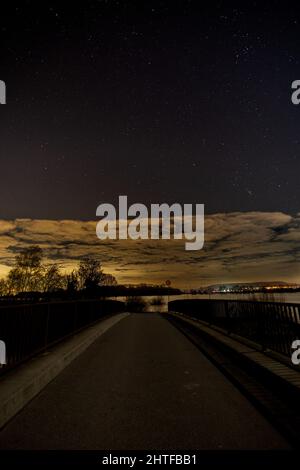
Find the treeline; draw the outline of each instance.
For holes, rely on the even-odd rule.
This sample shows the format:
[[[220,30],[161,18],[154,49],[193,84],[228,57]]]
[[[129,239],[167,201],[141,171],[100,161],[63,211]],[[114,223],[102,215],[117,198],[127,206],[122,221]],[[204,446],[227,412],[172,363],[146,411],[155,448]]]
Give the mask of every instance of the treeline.
[[[16,255],[14,264],[5,279],[0,279],[0,295],[2,302],[14,300],[25,300],[32,301],[56,299],[64,300],[86,298],[121,296],[140,296],[161,295],[180,294],[181,290],[163,286],[156,286],[142,285],[129,287],[118,284],[116,279],[112,274],[104,273],[100,261],[90,257],[86,257],[80,260],[78,267],[69,273],[63,273],[58,264],[46,264],[44,261],[44,255],[43,250],[38,246],[34,245],[26,248]]]
[[[42,294],[49,294],[66,292],[70,294],[81,291],[92,291],[101,286],[116,286],[117,282],[114,276],[103,272],[100,261],[89,257],[80,260],[79,266],[71,272],[66,274],[62,272],[58,264],[45,264],[43,260],[43,252],[40,247],[35,245],[24,249],[16,256],[14,265],[9,272],[7,278],[0,280],[0,297],[9,296],[24,296],[35,293]]]

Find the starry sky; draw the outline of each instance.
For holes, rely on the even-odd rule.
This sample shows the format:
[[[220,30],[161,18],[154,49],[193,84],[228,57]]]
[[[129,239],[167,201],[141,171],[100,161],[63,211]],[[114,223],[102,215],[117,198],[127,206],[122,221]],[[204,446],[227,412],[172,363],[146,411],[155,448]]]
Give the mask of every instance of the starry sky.
[[[8,2],[0,14],[0,77],[7,85],[7,104],[0,107],[1,138],[0,143],[0,218],[4,221],[26,218],[32,220],[94,220],[97,206],[103,202],[116,203],[119,195],[127,194],[130,203],[204,203],[206,214],[261,213],[279,213],[298,221],[300,188],[299,181],[300,107],[291,104],[291,82],[300,78],[300,8],[293,2],[273,1],[260,2],[188,1],[125,1],[105,0],[76,3],[26,1]],[[13,252],[9,242],[6,250]]]

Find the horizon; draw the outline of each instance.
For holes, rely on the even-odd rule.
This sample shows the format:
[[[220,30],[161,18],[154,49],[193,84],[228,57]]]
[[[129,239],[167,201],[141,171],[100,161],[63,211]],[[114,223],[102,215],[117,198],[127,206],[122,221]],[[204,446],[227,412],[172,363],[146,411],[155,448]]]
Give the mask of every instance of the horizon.
[[[25,247],[36,244],[40,246],[48,263],[57,263],[64,271],[68,272],[75,268],[82,257],[91,256],[101,261],[104,271],[115,276],[119,284],[137,283],[162,284],[169,278],[174,286],[187,289],[216,284],[226,284],[242,282],[261,282],[263,278],[272,281],[280,280],[289,283],[299,283],[300,275],[298,245],[300,238],[300,217],[278,212],[258,212],[253,211],[222,214],[205,214],[205,226],[204,249],[193,252],[184,252],[184,240],[99,240],[96,235],[97,220],[92,221],[36,219],[19,219],[7,221],[0,220],[0,277],[5,276],[13,264],[15,254]]]

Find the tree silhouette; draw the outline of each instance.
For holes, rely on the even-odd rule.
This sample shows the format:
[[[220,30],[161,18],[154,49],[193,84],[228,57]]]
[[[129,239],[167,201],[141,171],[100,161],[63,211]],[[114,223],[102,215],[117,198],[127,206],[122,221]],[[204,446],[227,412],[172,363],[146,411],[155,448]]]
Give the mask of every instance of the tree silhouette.
[[[42,280],[43,291],[51,293],[63,288],[64,282],[64,278],[60,272],[58,266],[54,264],[45,268],[44,269],[44,274]]]
[[[43,251],[39,246],[34,245],[23,249],[16,255],[14,267],[10,271],[6,280],[0,278],[0,296],[8,295],[21,294],[27,292],[33,292],[54,293],[63,290],[72,295],[77,291],[83,289],[94,295],[99,286],[117,286],[116,278],[112,275],[103,273],[100,260],[88,257],[81,260],[78,269],[73,270],[71,273],[63,274],[60,270],[58,264],[48,265],[43,264]]]
[[[88,257],[81,260],[78,271],[78,275],[80,283],[80,287],[89,290],[94,290],[100,285],[103,274],[100,261],[89,257]]]
[[[40,289],[43,274],[42,257],[42,249],[36,245],[24,249],[16,256],[15,267],[11,269],[8,275],[8,284],[10,292],[21,292],[36,291]]]
[[[101,285],[104,286],[116,286],[118,284],[116,278],[111,274],[102,273],[101,281]]]
[[[78,290],[79,286],[79,280],[78,271],[74,270],[73,271],[65,276],[66,285],[66,289],[69,294],[73,294],[74,293]]]

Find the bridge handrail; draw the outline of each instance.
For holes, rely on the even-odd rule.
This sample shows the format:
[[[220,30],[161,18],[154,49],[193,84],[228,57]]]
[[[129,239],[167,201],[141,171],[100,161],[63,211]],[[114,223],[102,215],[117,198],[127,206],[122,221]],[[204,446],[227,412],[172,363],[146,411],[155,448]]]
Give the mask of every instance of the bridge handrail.
[[[259,344],[263,350],[269,349],[290,357],[293,351],[291,347],[293,341],[300,338],[300,304],[264,301],[239,300],[221,299],[187,299],[181,300],[179,299],[168,302],[168,310],[183,313],[194,318],[203,320],[212,325],[220,327],[229,334],[233,333]]]
[[[5,372],[37,354],[41,353],[58,342],[67,337],[96,322],[107,314],[116,313],[124,311],[124,303],[116,300],[74,300],[70,301],[61,301],[26,304],[8,305],[0,307],[0,340],[4,341],[6,348],[6,364],[0,365],[0,376]]]

